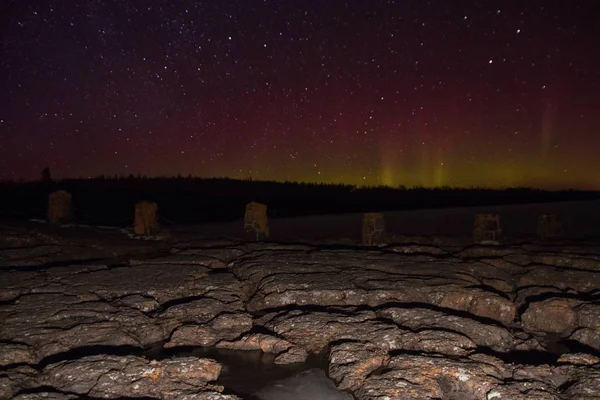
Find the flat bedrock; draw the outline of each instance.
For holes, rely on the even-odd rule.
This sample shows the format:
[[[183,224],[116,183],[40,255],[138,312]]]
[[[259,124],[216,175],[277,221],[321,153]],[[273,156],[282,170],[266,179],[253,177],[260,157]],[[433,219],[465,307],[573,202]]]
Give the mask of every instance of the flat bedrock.
[[[114,232],[73,233],[68,229],[39,232],[16,228],[1,228],[0,257],[0,398],[39,399],[112,398],[235,399],[214,383],[222,366],[212,360],[179,357],[154,361],[139,357],[147,348],[158,345],[166,349],[191,346],[260,351],[273,354],[276,363],[302,362],[313,352],[329,359],[329,375],[339,388],[351,392],[356,399],[591,399],[600,397],[600,242],[543,241],[501,246],[461,246],[423,239],[371,248],[345,244],[333,245],[264,243],[172,235],[168,241],[135,240]]]

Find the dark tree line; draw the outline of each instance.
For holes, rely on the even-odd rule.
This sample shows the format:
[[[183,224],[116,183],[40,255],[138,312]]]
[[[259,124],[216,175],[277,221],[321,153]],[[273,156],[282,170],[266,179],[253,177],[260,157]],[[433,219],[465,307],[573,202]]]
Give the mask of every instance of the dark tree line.
[[[49,169],[42,172],[42,180],[35,182],[0,182],[0,219],[44,218],[48,193],[61,188],[72,193],[76,218],[83,223],[114,225],[126,225],[132,217],[134,204],[141,200],[152,200],[158,202],[160,215],[176,224],[193,224],[207,222],[236,220],[242,218],[245,205],[251,201],[267,203],[271,217],[280,217],[428,208],[439,208],[600,199],[600,193],[596,191],[547,191],[529,188],[513,188],[498,190],[482,188],[424,188],[356,187],[352,185],[242,180],[223,178],[204,179],[192,177],[156,178],[129,176],[103,176],[91,179],[52,180]]]

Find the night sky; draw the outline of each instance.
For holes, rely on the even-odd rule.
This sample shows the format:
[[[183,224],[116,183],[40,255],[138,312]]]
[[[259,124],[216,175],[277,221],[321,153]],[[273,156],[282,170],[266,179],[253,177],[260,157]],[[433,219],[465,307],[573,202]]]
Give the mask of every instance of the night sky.
[[[600,189],[600,15],[596,1],[558,0],[487,1],[268,0],[264,1],[3,0],[0,11],[1,30],[0,179],[39,179],[42,168],[49,166],[54,178],[140,174],[149,176],[182,175],[345,183],[363,185],[531,187]]]

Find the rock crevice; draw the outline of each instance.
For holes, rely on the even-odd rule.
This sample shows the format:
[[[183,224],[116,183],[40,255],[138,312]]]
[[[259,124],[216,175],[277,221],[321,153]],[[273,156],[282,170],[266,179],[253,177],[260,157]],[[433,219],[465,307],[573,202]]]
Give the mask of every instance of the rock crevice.
[[[112,233],[91,245],[88,238],[20,234],[0,251],[0,387],[0,398],[40,399],[73,399],[78,398],[235,399],[216,384],[221,366],[213,360],[180,356],[167,360],[152,360],[142,357],[151,346],[167,349],[209,347],[232,350],[258,350],[272,355],[277,364],[304,362],[311,353],[328,357],[328,374],[340,389],[352,392],[356,399],[569,399],[600,399],[600,297],[600,249],[600,244],[561,244],[563,250],[548,244],[511,244],[504,246],[472,246],[462,249],[414,243],[385,245],[377,249],[218,241],[172,235],[172,253],[144,259],[139,253],[157,254],[136,240],[117,238]],[[115,265],[115,253],[129,259]],[[96,257],[92,264],[77,261]]]

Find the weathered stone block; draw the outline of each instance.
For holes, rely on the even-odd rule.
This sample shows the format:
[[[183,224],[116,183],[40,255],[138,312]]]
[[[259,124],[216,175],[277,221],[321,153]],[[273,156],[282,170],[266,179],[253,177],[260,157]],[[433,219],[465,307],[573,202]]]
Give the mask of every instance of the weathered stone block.
[[[382,213],[366,213],[363,215],[362,228],[362,243],[365,245],[373,245],[386,242],[386,234],[385,229],[384,218]]]
[[[47,213],[47,219],[49,223],[58,224],[70,223],[73,219],[72,202],[72,197],[70,193],[63,190],[53,192],[49,195]]]
[[[557,215],[540,215],[538,219],[537,230],[537,235],[543,238],[560,237],[564,235],[564,232],[562,222]]]
[[[579,305],[579,301],[572,299],[566,299],[558,298],[556,299],[550,299],[543,301],[531,303],[521,317],[523,329],[527,332],[563,333],[572,331],[577,326],[578,318],[575,307]]]
[[[475,217],[473,237],[475,243],[484,244],[498,244],[502,238],[502,231],[500,225],[500,216],[497,214],[477,214]]]
[[[156,203],[148,201],[141,201],[136,204],[135,208],[134,231],[135,235],[152,235],[157,233],[159,229],[158,217],[157,210],[158,212],[158,207]]]
[[[267,208],[265,204],[254,202],[247,204],[245,211],[244,226],[245,237],[249,240],[267,240],[270,236],[270,230],[268,225]]]

